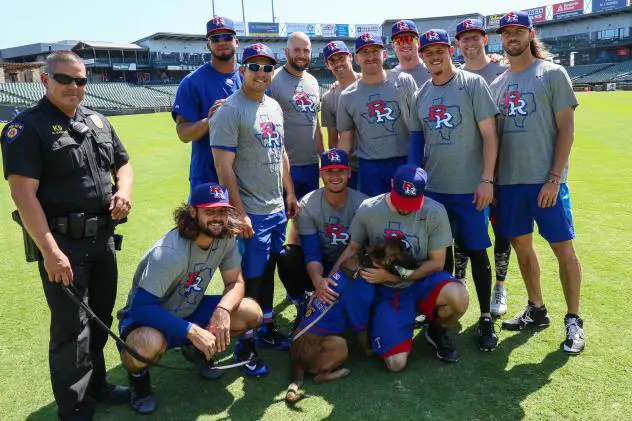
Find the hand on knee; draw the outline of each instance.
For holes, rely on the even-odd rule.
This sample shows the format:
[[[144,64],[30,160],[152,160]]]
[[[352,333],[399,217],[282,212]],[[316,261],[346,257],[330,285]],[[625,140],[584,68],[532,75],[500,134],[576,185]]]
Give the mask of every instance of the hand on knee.
[[[406,367],[407,361],[408,353],[402,353],[394,355],[385,358],[385,362],[386,366],[389,370],[393,372],[397,372],[401,371]]]

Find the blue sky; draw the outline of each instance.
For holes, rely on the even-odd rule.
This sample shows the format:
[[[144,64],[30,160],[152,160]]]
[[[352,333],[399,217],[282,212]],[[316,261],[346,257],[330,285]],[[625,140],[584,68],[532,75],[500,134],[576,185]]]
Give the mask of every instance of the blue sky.
[[[134,0],[30,0],[26,2],[17,0],[2,0],[0,8],[2,19],[0,26],[0,49],[36,42],[51,42],[70,39],[96,41],[131,42],[156,32],[203,33],[206,21],[211,17],[211,0],[150,1]],[[502,2],[489,0],[453,0],[448,2],[412,0],[379,1],[375,0],[274,0],[275,14],[278,22],[313,23],[378,23],[391,18],[415,18],[475,12],[484,13],[499,13],[515,9],[523,9],[554,3],[554,0],[506,0]],[[272,17],[270,0],[243,0],[247,21],[270,22]],[[241,21],[241,0],[215,0],[215,13]]]

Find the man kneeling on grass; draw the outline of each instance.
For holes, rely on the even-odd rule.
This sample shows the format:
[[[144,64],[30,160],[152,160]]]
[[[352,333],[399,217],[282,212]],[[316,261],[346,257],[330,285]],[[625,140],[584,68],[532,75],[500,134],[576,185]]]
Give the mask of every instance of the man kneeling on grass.
[[[214,353],[225,351],[230,342],[230,337],[256,327],[262,321],[262,312],[256,301],[244,297],[244,281],[241,274],[241,258],[236,245],[235,235],[243,224],[229,204],[227,189],[217,184],[205,183],[192,189],[189,204],[178,208],[174,214],[176,227],[163,236],[143,257],[136,271],[126,305],[119,313],[121,337],[142,356],[156,363],[169,348],[182,347],[183,355],[194,363],[204,378],[213,379],[221,376],[221,371],[214,368]],[[146,414],[156,411],[156,403],[151,390],[148,367],[123,350],[120,357],[127,371],[132,392],[131,403],[136,412]],[[224,295],[204,296],[217,267],[219,268],[224,284]],[[253,348],[247,357],[253,362],[259,357]]]

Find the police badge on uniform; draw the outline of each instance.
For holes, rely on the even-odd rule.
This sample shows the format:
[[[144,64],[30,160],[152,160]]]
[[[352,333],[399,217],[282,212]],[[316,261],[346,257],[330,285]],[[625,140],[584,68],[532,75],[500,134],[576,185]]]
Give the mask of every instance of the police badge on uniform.
[[[5,135],[7,143],[10,144],[14,142],[19,136],[22,132],[26,126],[22,123],[16,122],[13,123],[9,124],[5,132]]]
[[[89,117],[95,125],[97,128],[102,129],[104,128],[104,126],[103,122],[98,115],[92,114]]]

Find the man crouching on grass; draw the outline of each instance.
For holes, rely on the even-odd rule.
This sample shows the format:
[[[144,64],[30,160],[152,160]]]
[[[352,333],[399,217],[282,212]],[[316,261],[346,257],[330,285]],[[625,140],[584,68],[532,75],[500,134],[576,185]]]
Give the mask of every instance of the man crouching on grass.
[[[262,319],[262,312],[256,301],[244,297],[245,287],[241,272],[241,258],[236,245],[235,235],[244,222],[237,217],[229,203],[227,189],[217,184],[207,183],[196,186],[192,191],[188,205],[177,208],[174,214],[176,227],[163,236],[143,257],[136,270],[126,306],[119,312],[119,329],[122,338],[141,355],[157,363],[168,348],[181,347],[184,356],[195,364],[201,376],[207,379],[216,379],[222,372],[214,368],[213,354],[225,351],[230,342],[230,338],[258,325]],[[131,403],[136,413],[147,414],[156,410],[156,403],[152,393],[147,363],[139,362],[123,349],[121,359],[127,371],[132,392]],[[217,267],[224,283],[224,295],[204,296]],[[250,359],[256,360],[257,354],[253,352]]]

